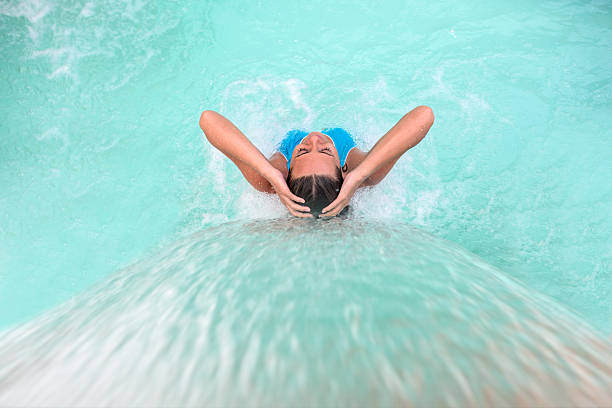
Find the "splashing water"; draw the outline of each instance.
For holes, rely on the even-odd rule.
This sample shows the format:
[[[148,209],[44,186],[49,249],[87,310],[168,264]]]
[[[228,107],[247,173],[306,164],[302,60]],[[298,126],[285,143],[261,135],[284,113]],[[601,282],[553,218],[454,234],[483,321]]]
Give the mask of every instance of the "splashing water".
[[[612,346],[558,305],[533,293],[466,250],[409,226],[351,219],[326,221],[268,220],[214,226],[171,245],[156,256],[122,270],[63,307],[5,335],[0,342],[0,405],[266,406],[391,405],[443,406],[490,405],[603,405],[611,403]]]

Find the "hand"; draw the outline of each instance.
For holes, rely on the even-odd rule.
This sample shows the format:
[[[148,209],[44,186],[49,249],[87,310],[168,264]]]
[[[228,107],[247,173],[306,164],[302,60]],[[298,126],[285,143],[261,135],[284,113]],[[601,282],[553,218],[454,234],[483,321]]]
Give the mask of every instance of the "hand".
[[[274,169],[274,171],[266,178],[270,183],[281,201],[293,216],[304,218],[313,218],[312,214],[310,214],[310,207],[300,205],[297,203],[305,203],[304,199],[293,194],[288,187],[285,179],[280,171]]]
[[[353,171],[348,173],[345,177],[339,194],[335,200],[322,210],[322,217],[330,217],[335,216],[341,212],[349,203],[357,188],[363,183],[363,179]]]

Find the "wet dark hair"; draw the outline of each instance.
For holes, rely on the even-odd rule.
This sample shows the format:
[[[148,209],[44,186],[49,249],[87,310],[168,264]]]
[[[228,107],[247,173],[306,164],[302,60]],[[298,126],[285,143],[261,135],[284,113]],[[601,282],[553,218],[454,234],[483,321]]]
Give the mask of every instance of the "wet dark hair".
[[[318,216],[325,207],[333,201],[339,194],[343,181],[341,169],[337,166],[335,178],[330,176],[313,174],[297,178],[292,178],[291,169],[289,169],[287,180],[287,184],[291,192],[305,200],[304,205],[309,207],[313,215]]]

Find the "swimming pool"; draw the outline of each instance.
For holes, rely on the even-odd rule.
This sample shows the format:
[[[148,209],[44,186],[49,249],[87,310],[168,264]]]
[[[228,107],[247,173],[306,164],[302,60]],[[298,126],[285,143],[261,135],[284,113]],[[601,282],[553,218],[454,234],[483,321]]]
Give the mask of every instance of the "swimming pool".
[[[612,133],[612,27],[612,7],[608,1],[524,1],[408,2],[312,1],[305,4],[275,1],[242,2],[44,1],[3,2],[0,6],[2,73],[0,164],[0,327],[17,326],[71,298],[117,274],[127,265],[145,263],[190,234],[236,222],[285,217],[281,205],[252,191],[232,164],[203,142],[196,122],[202,109],[217,109],[233,121],[266,153],[271,153],[287,128],[339,126],[349,129],[366,148],[410,109],[423,103],[433,108],[437,121],[427,137],[404,157],[380,186],[360,193],[353,204],[355,220],[408,225],[466,248],[509,279],[515,279],[536,297],[543,295],[605,337],[612,335],[611,259],[612,165],[609,158]],[[298,234],[286,236],[305,252],[317,239],[302,240]],[[360,245],[350,239],[341,252],[349,257]],[[220,234],[220,246],[232,254],[236,248]],[[117,302],[129,304],[133,296],[125,290]],[[248,259],[258,253],[246,245],[241,255]],[[289,233],[268,225],[270,237]],[[404,231],[387,238],[405,240],[412,233]],[[355,265],[354,274],[368,273],[366,266]],[[371,293],[390,288],[380,281]],[[97,285],[101,299],[111,295]],[[366,230],[360,239],[373,239]],[[383,260],[394,255],[378,252]]]

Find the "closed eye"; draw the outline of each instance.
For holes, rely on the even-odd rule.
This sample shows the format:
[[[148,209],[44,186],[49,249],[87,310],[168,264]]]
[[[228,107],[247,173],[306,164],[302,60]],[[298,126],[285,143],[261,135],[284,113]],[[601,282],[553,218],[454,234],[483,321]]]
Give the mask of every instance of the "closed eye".
[[[299,147],[296,153],[296,157],[299,157],[307,153],[309,153],[309,150],[303,147]],[[332,157],[333,157],[333,154],[330,147],[325,147],[321,149],[318,152],[326,154]]]
[[[333,155],[331,149],[328,147],[326,147],[320,150],[320,152],[327,154],[328,154],[328,155],[333,157]]]

